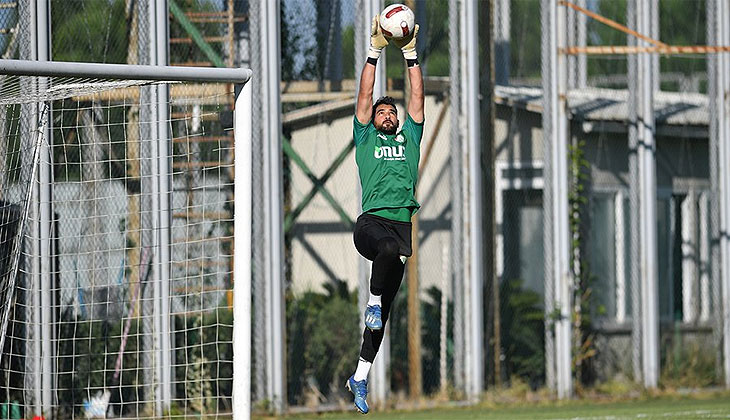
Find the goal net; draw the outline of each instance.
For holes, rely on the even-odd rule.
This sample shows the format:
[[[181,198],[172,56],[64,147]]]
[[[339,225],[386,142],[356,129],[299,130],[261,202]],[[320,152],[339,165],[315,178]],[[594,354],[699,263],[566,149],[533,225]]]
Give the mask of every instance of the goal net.
[[[60,418],[155,417],[174,415],[216,415],[232,412],[233,377],[234,119],[236,91],[235,83],[133,80],[119,78],[51,76],[0,75],[0,399],[3,416],[29,418],[41,414]]]

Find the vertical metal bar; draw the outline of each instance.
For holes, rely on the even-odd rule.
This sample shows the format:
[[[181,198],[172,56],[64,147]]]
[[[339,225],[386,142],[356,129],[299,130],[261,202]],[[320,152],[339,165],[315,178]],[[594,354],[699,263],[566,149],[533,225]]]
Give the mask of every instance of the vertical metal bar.
[[[571,297],[572,281],[572,272],[570,268],[570,236],[568,182],[569,175],[567,146],[569,142],[569,136],[567,124],[567,57],[558,53],[559,49],[566,46],[566,32],[558,29],[565,27],[566,9],[554,6],[556,15],[555,24],[557,48],[552,50],[557,66],[557,92],[555,96],[557,107],[555,111],[557,134],[551,144],[554,169],[552,177],[554,217],[553,221],[554,237],[554,251],[556,265],[554,269],[554,297],[560,311],[560,319],[556,323],[556,373],[558,398],[569,398],[572,394],[571,355],[572,340],[571,321],[572,301]]]
[[[154,365],[153,388],[155,413],[158,417],[163,415],[164,408],[162,394],[162,361],[160,351],[160,333],[161,329],[160,318],[160,300],[162,279],[161,275],[160,234],[159,236],[161,203],[160,196],[160,150],[158,145],[160,140],[160,131],[157,126],[159,113],[159,86],[155,86],[150,89],[150,142],[151,180],[152,224],[153,266],[152,323]],[[159,65],[159,55],[157,51],[159,47],[158,37],[159,37],[158,21],[156,16],[159,10],[151,0],[148,7],[150,61],[150,65]]]
[[[544,312],[546,381],[549,388],[555,391],[557,386],[555,363],[555,332],[552,319],[555,306],[553,275],[555,262],[553,255],[554,232],[552,226],[554,222],[553,209],[551,205],[554,193],[551,180],[552,174],[555,169],[550,150],[551,143],[555,141],[558,129],[556,120],[557,100],[557,66],[553,50],[557,50],[557,35],[555,27],[556,7],[555,2],[548,0],[541,0],[541,40],[543,100],[544,102],[542,119],[543,135],[544,174],[545,182],[543,192],[543,219],[547,222],[544,228],[544,296],[545,308]]]
[[[615,240],[614,244],[615,260],[616,290],[616,311],[615,316],[616,322],[620,324],[625,322],[626,312],[626,274],[625,247],[625,234],[626,230],[624,208],[624,196],[623,191],[618,191],[614,198],[615,230]]]
[[[728,234],[730,227],[730,173],[725,166],[730,158],[730,152],[728,142],[730,135],[730,80],[728,73],[730,69],[730,54],[724,53],[719,55],[720,65],[718,71],[720,75],[719,82],[719,95],[718,123],[721,128],[719,140],[721,149],[719,155],[719,161],[717,169],[720,176],[720,209],[721,215],[720,238],[720,255],[721,269],[720,285],[722,300],[721,305],[722,315],[721,334],[723,338],[721,359],[723,363],[723,368],[726,388],[730,388],[730,238]],[[719,44],[726,45],[730,42],[730,7],[727,2],[719,1],[718,25],[720,40]]]
[[[713,300],[711,305],[714,309],[713,325],[713,342],[718,362],[715,370],[718,378],[722,375],[721,369],[722,363],[720,348],[722,341],[722,324],[720,308],[721,297],[720,284],[720,255],[719,250],[721,218],[719,210],[719,180],[718,167],[720,143],[720,118],[721,92],[719,80],[722,76],[720,69],[720,54],[707,54],[707,80],[709,125],[708,129],[709,139],[709,161],[710,195],[709,199],[710,213],[709,225],[710,255],[710,277]],[[708,45],[720,45],[721,39],[719,32],[721,0],[707,0],[706,6],[707,26],[706,36]]]
[[[639,114],[638,123],[639,146],[640,210],[641,254],[642,276],[641,298],[642,316],[642,361],[644,386],[648,388],[657,387],[659,370],[658,351],[658,301],[657,249],[656,202],[656,181],[654,123],[653,107],[654,73],[653,56],[648,54],[638,56],[638,69],[637,74]],[[639,33],[648,33],[651,29],[651,20],[654,13],[651,2],[637,1],[637,28]],[[649,46],[645,41],[639,41],[639,45]]]
[[[268,211],[264,205],[265,199],[264,151],[265,140],[263,136],[265,112],[263,98],[265,74],[263,56],[262,24],[261,20],[263,1],[248,2],[248,13],[250,17],[249,36],[249,61],[252,69],[259,79],[258,83],[252,83],[252,95],[256,102],[252,104],[252,127],[253,137],[252,142],[253,203],[252,216],[253,220],[252,241],[258,245],[252,249],[253,293],[253,310],[257,313],[254,317],[254,351],[253,355],[254,375],[254,400],[259,401],[269,398],[268,385],[269,380],[268,353],[269,334],[267,293],[268,287],[266,263],[268,254],[266,246],[267,239],[265,215]]]
[[[259,47],[256,52],[260,59],[260,94],[261,108],[257,118],[261,120],[261,140],[262,156],[261,183],[262,187],[261,200],[263,222],[262,231],[264,252],[262,256],[261,276],[263,281],[263,307],[260,314],[264,316],[265,380],[266,398],[270,401],[275,411],[279,412],[283,409],[285,401],[284,339],[283,266],[283,194],[281,161],[282,161],[279,85],[280,80],[279,5],[278,1],[265,1],[258,4],[252,11],[258,12],[253,19],[257,21]]]
[[[449,4],[449,47],[450,54],[449,61],[451,130],[450,135],[450,168],[452,217],[451,226],[451,259],[450,270],[451,288],[453,295],[453,309],[454,325],[453,330],[454,352],[454,385],[457,390],[464,391],[464,338],[463,321],[464,317],[463,288],[464,271],[457,267],[464,267],[460,262],[464,261],[462,246],[463,242],[462,202],[463,168],[461,151],[462,147],[461,111],[460,86],[461,82],[460,71],[460,26],[459,2],[452,0]]]
[[[275,411],[280,412],[284,409],[286,398],[286,389],[284,384],[285,370],[285,351],[284,342],[285,320],[283,269],[283,186],[282,161],[280,87],[280,54],[279,25],[279,1],[267,1],[263,9],[266,14],[262,22],[266,32],[266,42],[265,61],[268,75],[266,79],[267,120],[268,118],[267,136],[269,169],[270,173],[268,178],[270,199],[268,231],[270,238],[269,244],[271,281],[271,307],[272,351],[271,355],[272,379],[272,401]]]
[[[159,165],[159,199],[160,203],[159,222],[160,271],[159,300],[160,304],[159,325],[161,372],[161,394],[163,410],[167,410],[171,407],[172,391],[172,384],[171,375],[174,358],[172,354],[169,293],[171,260],[170,250],[171,244],[171,233],[170,229],[172,217],[171,207],[172,191],[171,180],[172,176],[171,167],[171,140],[168,124],[170,119],[168,106],[169,100],[168,85],[162,84],[158,85],[157,107],[157,117],[156,121],[158,133],[157,141]],[[157,10],[156,19],[157,65],[161,66],[169,64],[169,19],[168,4],[167,0],[159,0],[155,2]]]
[[[249,420],[251,415],[251,259],[252,227],[251,223],[252,205],[252,80],[243,86],[236,98],[234,114],[234,148],[235,152],[234,163],[235,172],[234,187],[234,291],[233,360],[233,381],[232,410],[234,420]]]
[[[638,98],[637,74],[638,70],[638,55],[629,55],[627,65],[629,100],[629,125],[628,129],[629,169],[630,192],[629,203],[630,223],[629,221],[630,243],[629,263],[630,267],[630,281],[632,304],[632,332],[631,336],[632,348],[632,363],[634,378],[637,382],[641,381],[643,376],[642,370],[641,347],[642,328],[641,317],[642,310],[641,305],[641,293],[640,282],[641,276],[639,223],[640,218],[639,201],[639,163]],[[627,22],[629,27],[636,28],[636,1],[627,1]],[[626,43],[630,46],[637,46],[637,39],[629,34]]]
[[[546,179],[543,205],[544,211],[544,220],[548,221],[545,232],[545,262],[546,350],[546,362],[548,366],[548,373],[553,368],[553,385],[559,398],[565,398],[572,395],[571,356],[571,298],[572,276],[569,263],[570,235],[567,188],[568,184],[568,173],[567,150],[568,138],[566,109],[567,105],[567,57],[558,53],[559,49],[565,46],[567,34],[558,28],[564,28],[566,24],[565,9],[558,9],[557,3],[545,0],[542,4],[543,10],[543,80],[544,102],[543,121],[545,145],[545,173]]]
[[[42,381],[42,339],[40,289],[42,281],[40,274],[39,211],[40,191],[38,183],[32,182],[29,187],[32,191],[32,203],[30,204],[29,227],[32,254],[31,259],[30,291],[31,299],[32,325],[33,333],[31,358],[33,385],[33,405],[35,413],[42,415],[43,406]],[[29,20],[25,23],[29,28],[30,47],[28,59],[38,60],[38,36],[39,32],[37,2],[28,2],[27,7]],[[40,109],[37,104],[31,104],[29,127],[38,127]],[[37,89],[37,86],[32,86],[31,89]]]
[[[39,286],[41,314],[41,365],[42,391],[41,395],[42,407],[42,413],[47,416],[52,413],[53,401],[53,321],[52,283],[53,263],[51,242],[52,212],[52,204],[51,137],[52,111],[49,107],[47,118],[48,124],[43,125],[45,131],[39,135],[44,136],[46,141],[41,142],[39,169],[39,194],[38,198],[39,212],[40,269]],[[37,39],[37,61],[50,61],[50,7],[49,0],[37,1],[36,17]],[[45,90],[47,83],[46,78],[41,78],[38,88]],[[40,113],[39,118],[44,118]]]
[[[469,288],[470,323],[468,331],[470,338],[469,348],[470,366],[467,394],[471,399],[477,399],[483,390],[483,301],[483,274],[482,227],[481,147],[479,91],[479,69],[478,65],[479,57],[477,24],[478,16],[478,0],[466,0],[464,6],[466,19],[464,23],[466,35],[466,71],[467,75],[466,82],[469,93],[467,97],[466,117],[468,130],[469,156],[469,192],[471,199],[469,203],[470,223],[470,251],[471,269],[468,288]]]

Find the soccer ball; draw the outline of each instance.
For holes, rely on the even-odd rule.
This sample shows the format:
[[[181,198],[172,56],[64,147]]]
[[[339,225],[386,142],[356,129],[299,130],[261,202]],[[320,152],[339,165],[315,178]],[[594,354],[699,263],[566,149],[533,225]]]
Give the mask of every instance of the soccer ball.
[[[384,36],[391,39],[402,39],[407,37],[413,33],[415,24],[415,17],[413,11],[403,4],[394,4],[385,8],[380,15],[380,26]]]

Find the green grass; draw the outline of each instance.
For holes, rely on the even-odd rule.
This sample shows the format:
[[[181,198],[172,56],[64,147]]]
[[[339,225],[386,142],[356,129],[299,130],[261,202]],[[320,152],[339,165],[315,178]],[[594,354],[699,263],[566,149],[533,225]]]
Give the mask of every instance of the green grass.
[[[335,419],[339,420],[356,419],[428,420],[525,419],[617,420],[626,419],[714,419],[723,418],[730,419],[730,398],[726,395],[699,399],[681,398],[669,399],[665,398],[657,399],[605,403],[599,402],[573,401],[562,403],[529,404],[523,407],[517,405],[489,407],[485,406],[457,408],[442,408],[418,411],[381,411],[374,409],[366,417],[353,411],[319,414],[295,415],[280,417],[276,419],[298,420],[315,419],[320,420]],[[258,420],[275,419],[271,417],[253,417]]]

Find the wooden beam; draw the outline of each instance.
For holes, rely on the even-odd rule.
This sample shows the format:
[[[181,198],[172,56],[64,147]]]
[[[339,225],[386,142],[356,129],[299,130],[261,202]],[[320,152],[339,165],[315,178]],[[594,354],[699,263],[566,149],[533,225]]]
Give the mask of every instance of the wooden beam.
[[[590,17],[608,26],[645,41],[656,46],[665,47],[668,45],[660,41],[655,40],[645,35],[639,33],[627,27],[612,20],[590,11],[567,1],[561,0],[557,4],[569,7]]]
[[[656,47],[628,46],[587,46],[585,47],[569,47],[561,49],[560,53],[568,55],[586,54],[587,55],[618,55],[648,53],[656,53],[666,55],[697,54],[706,54],[726,52],[730,52],[730,46],[672,46]]]

